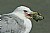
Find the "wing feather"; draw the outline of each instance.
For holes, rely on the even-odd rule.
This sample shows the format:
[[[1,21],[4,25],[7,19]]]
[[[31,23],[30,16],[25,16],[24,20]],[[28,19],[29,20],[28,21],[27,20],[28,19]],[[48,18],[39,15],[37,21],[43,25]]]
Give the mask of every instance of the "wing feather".
[[[13,14],[8,15],[10,14],[3,14],[5,15],[1,15],[1,21],[2,27],[3,27],[1,31],[3,32],[7,32],[14,31],[18,33],[20,33],[24,32],[26,27],[24,25],[24,20],[21,19],[17,16]]]

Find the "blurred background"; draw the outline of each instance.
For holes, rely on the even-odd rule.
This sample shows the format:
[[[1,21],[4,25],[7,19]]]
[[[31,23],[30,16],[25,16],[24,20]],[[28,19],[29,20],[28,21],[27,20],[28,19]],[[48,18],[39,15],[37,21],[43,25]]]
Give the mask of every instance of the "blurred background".
[[[15,11],[15,8],[21,5],[23,5],[27,6],[33,11],[37,11],[41,13],[45,18],[44,20],[38,22],[38,23],[35,21],[34,20],[32,21],[33,27],[30,33],[50,33],[50,0],[0,0],[0,14],[4,14],[7,13],[5,14],[13,12],[14,9]]]

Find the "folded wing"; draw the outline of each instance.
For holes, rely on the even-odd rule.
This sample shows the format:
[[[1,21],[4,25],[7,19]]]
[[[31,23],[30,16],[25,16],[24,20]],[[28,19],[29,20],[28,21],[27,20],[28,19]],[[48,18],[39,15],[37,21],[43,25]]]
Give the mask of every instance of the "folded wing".
[[[23,33],[25,31],[24,20],[21,19],[17,16],[13,14],[3,14],[5,15],[1,15],[0,20],[1,18],[0,23],[0,32],[4,32],[7,33],[5,32],[13,33],[11,32],[18,33]]]

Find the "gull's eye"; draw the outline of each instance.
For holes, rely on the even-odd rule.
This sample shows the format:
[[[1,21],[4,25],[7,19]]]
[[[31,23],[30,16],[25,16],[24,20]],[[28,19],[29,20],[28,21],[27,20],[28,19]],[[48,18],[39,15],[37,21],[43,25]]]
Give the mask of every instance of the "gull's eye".
[[[24,12],[27,12],[25,9]]]

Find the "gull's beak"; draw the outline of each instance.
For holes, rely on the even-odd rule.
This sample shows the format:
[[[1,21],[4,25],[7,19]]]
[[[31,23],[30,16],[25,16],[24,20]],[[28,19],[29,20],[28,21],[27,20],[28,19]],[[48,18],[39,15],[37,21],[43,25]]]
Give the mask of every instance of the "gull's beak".
[[[32,19],[34,14],[39,14],[36,12],[27,12],[27,18]]]
[[[37,14],[39,13],[36,12],[31,12],[32,15]]]

